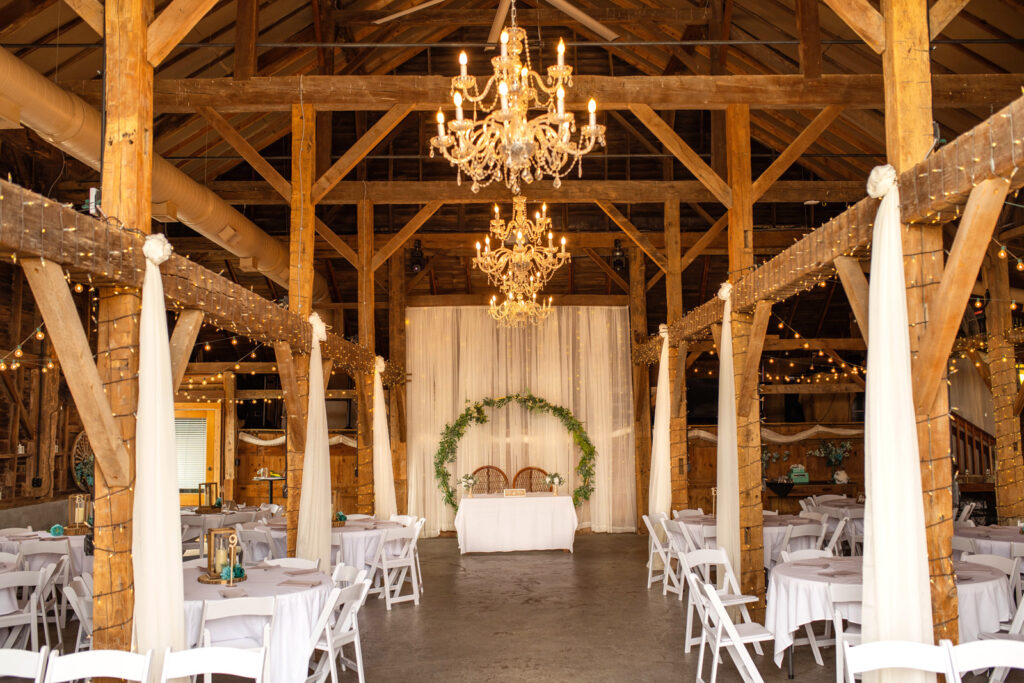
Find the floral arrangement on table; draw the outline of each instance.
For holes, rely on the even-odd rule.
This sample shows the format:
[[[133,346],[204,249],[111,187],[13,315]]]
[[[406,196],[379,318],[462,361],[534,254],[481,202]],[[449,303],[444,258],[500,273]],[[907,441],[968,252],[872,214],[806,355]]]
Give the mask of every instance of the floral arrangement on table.
[[[64,528],[61,524],[57,523],[52,526],[49,530],[50,535],[56,537],[63,536],[64,532]]]
[[[226,565],[222,567],[220,574],[220,578],[225,581],[232,579],[240,579],[245,577],[245,572],[244,567],[240,564],[235,564],[232,571],[232,565]]]
[[[546,486],[557,488],[565,483],[565,479],[559,473],[555,472],[546,475],[544,479]]]
[[[588,500],[593,492],[594,463],[596,456],[596,449],[579,420],[566,408],[555,405],[527,391],[523,393],[510,395],[498,398],[485,398],[469,405],[455,420],[444,427],[439,445],[434,457],[435,475],[445,503],[455,510],[457,506],[447,465],[455,461],[459,442],[471,424],[484,424],[489,420],[484,408],[501,408],[511,403],[517,403],[532,413],[547,413],[557,418],[567,430],[582,454],[575,469],[580,482],[573,493],[573,502],[576,507]]]
[[[458,480],[463,489],[469,492],[477,485],[478,481],[476,477],[472,474],[465,474]]]
[[[828,440],[821,442],[820,446],[816,449],[807,452],[809,456],[822,458],[832,471],[832,479],[838,483],[844,483],[838,481],[837,478],[845,478],[847,483],[849,479],[848,475],[841,469],[843,461],[849,456],[852,449],[850,441],[837,442]]]
[[[335,521],[340,522],[344,522],[347,520],[347,516],[342,512],[338,511],[340,512],[335,513],[334,520]]]

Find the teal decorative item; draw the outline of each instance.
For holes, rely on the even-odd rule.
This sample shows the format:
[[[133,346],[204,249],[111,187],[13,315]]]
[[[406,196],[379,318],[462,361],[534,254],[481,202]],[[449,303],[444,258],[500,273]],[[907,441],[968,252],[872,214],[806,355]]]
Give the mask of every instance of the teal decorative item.
[[[221,497],[218,497],[213,506],[218,508],[222,507],[222,501]]]
[[[64,527],[59,524],[55,524],[48,530],[52,536],[63,536],[64,532]]]
[[[338,521],[343,522],[347,520],[347,516],[343,513],[341,512],[337,512],[335,516],[336,521]]]
[[[243,578],[245,575],[245,571],[242,565],[235,565],[234,570],[234,578],[237,579]]]
[[[231,568],[229,565],[225,565],[220,572],[220,576],[221,580],[228,581],[231,577]]]

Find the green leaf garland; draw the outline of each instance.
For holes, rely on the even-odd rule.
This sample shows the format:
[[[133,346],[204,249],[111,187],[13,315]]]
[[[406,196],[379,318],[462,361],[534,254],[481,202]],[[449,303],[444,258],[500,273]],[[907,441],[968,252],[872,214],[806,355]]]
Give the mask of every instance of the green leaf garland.
[[[596,449],[579,420],[566,408],[555,405],[528,392],[520,394],[515,394],[498,398],[485,398],[470,405],[455,420],[444,427],[439,445],[434,457],[435,475],[445,503],[456,509],[455,490],[451,487],[448,464],[456,461],[458,444],[471,424],[485,424],[488,420],[485,408],[501,408],[513,402],[522,406],[531,413],[547,413],[557,418],[566,428],[581,453],[576,469],[582,483],[573,491],[573,500],[575,507],[589,499],[593,491],[594,462],[596,457]]]

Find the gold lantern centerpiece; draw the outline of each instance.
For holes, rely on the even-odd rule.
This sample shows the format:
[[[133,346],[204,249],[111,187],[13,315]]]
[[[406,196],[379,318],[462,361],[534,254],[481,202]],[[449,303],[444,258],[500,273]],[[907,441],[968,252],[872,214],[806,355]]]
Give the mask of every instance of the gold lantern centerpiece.
[[[238,557],[238,536],[235,528],[223,527],[208,530],[207,535],[208,561],[207,572],[198,577],[199,583],[210,584],[225,584],[232,585],[236,582],[245,581],[246,577]]]
[[[337,527],[345,526],[346,520],[346,516],[343,511],[343,489],[337,488],[332,490],[332,508],[333,512],[332,517],[332,526]]]
[[[196,511],[199,514],[211,514],[221,512],[221,508],[217,503],[219,486],[217,482],[203,482],[198,484],[199,494],[199,504]]]
[[[68,509],[67,524],[64,529],[64,535],[82,535],[90,533],[92,529],[90,522],[92,518],[92,501],[90,495],[85,493],[74,493],[68,497]]]

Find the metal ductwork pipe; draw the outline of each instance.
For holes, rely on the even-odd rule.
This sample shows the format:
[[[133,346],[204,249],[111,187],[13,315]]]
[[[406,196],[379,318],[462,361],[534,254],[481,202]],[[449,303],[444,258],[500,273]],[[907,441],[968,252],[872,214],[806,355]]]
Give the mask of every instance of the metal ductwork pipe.
[[[175,207],[178,220],[240,258],[248,261],[261,273],[287,287],[289,278],[289,248],[262,230],[209,189],[198,183],[162,157],[154,155],[152,175],[152,203],[167,202]],[[100,170],[102,115],[79,97],[64,90],[4,49],[0,48],[0,90],[19,107],[20,122],[60,149],[96,170]],[[323,278],[315,274],[313,299],[318,300],[327,296],[327,285]]]

